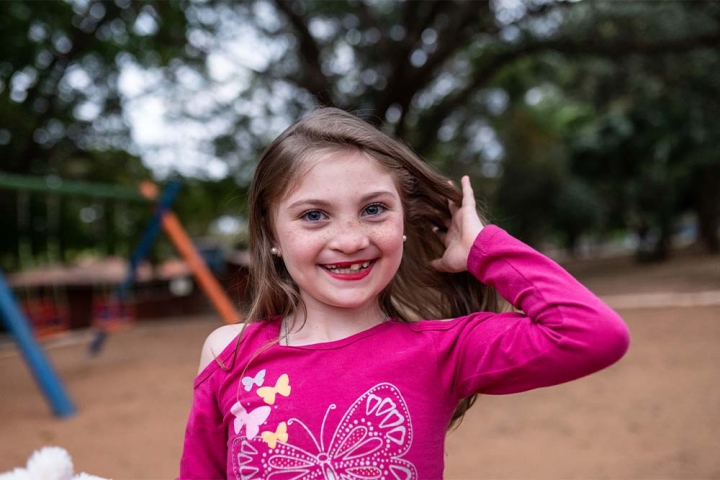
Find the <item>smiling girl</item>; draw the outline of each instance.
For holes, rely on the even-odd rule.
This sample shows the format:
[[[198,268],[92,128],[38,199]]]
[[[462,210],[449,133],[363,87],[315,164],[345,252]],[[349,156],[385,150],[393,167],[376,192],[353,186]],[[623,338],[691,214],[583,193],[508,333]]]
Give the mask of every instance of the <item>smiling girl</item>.
[[[180,468],[181,479],[233,478],[238,479],[410,479],[443,477],[444,434],[471,406],[477,394],[508,394],[567,382],[605,368],[622,357],[628,346],[629,334],[623,320],[558,265],[495,226],[485,224],[477,212],[473,191],[467,176],[461,179],[461,191],[417,158],[408,148],[345,111],[319,109],[286,130],[267,148],[258,165],[250,193],[250,249],[253,260],[251,275],[254,301],[245,323],[221,327],[209,336],[203,348]]]

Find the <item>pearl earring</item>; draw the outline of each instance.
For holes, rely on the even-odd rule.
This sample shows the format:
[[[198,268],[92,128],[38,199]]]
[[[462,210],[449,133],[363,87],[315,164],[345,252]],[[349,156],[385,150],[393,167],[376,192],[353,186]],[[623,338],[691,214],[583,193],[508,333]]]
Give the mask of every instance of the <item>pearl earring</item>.
[[[275,247],[271,247],[270,251],[272,255],[278,256],[277,255],[279,254],[279,250]]]
[[[407,239],[407,235],[403,234],[402,239],[404,243]]]

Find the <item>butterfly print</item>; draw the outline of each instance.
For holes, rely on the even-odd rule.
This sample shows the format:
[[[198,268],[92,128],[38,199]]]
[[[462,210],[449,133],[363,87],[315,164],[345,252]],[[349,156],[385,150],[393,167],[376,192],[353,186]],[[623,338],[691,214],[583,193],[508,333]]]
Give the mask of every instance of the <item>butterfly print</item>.
[[[266,431],[262,433],[261,437],[267,444],[271,449],[275,449],[278,441],[285,443],[288,441],[287,426],[286,422],[281,422],[278,426],[275,432]]]
[[[236,417],[234,421],[234,429],[236,434],[239,434],[244,425],[246,429],[246,438],[252,438],[256,436],[259,430],[259,426],[266,421],[271,412],[271,408],[267,406],[261,406],[248,413],[244,407],[239,402],[235,403],[231,409],[231,413]]]
[[[247,376],[242,378],[241,382],[244,386],[245,391],[249,392],[255,383],[259,388],[263,385],[266,373],[266,369],[262,369],[253,377]]]
[[[387,478],[398,480],[418,480],[417,470],[413,464],[402,458],[411,448],[413,437],[413,429],[407,406],[400,392],[394,385],[383,383],[371,388],[353,403],[343,415],[328,442],[325,430],[328,418],[337,407],[333,404],[329,404],[317,438],[300,419],[294,418],[287,420],[286,424],[294,443],[276,443],[274,447],[260,438],[236,437],[231,446],[234,472],[237,480],[312,480],[316,479],[337,480],[365,480]],[[309,439],[299,446],[298,439]]]
[[[276,394],[279,394],[285,397],[289,396],[291,389],[289,382],[289,378],[287,374],[282,374],[278,379],[274,387],[262,387],[257,389],[257,393],[264,401],[267,405],[274,405],[276,398]]]

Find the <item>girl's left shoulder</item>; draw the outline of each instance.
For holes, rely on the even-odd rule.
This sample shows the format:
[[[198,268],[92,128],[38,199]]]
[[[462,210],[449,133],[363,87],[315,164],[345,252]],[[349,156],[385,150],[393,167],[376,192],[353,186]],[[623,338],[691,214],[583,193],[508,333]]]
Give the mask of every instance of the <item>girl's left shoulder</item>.
[[[202,349],[200,363],[198,373],[200,373],[226,349],[228,345],[239,336],[248,324],[240,323],[221,326],[213,331],[206,339]]]

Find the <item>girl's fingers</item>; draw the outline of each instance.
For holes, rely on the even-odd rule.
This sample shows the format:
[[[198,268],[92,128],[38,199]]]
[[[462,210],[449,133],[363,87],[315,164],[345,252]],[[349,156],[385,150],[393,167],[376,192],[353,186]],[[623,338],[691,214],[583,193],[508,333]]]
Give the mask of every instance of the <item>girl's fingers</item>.
[[[454,215],[455,213],[459,208],[455,203],[450,200],[448,200],[448,205],[451,215]],[[455,189],[457,189],[457,188],[452,180],[448,180],[448,184]]]
[[[434,260],[433,259],[430,263],[431,267],[439,271],[443,271],[443,267],[442,262],[438,259]]]
[[[463,199],[462,202],[463,206],[467,206],[475,208],[475,201],[474,192],[471,185],[469,177],[466,175],[461,178]]]
[[[477,215],[475,196],[469,178],[466,174],[461,180],[461,187],[462,201],[460,205],[448,200],[448,206],[451,216],[445,222],[446,231],[439,225],[432,227],[432,230],[444,244],[446,248],[442,257],[431,261],[431,266],[441,272],[457,272],[464,271],[466,267],[468,237],[473,235],[473,239],[483,226]],[[452,181],[448,181],[450,185],[456,188]]]

